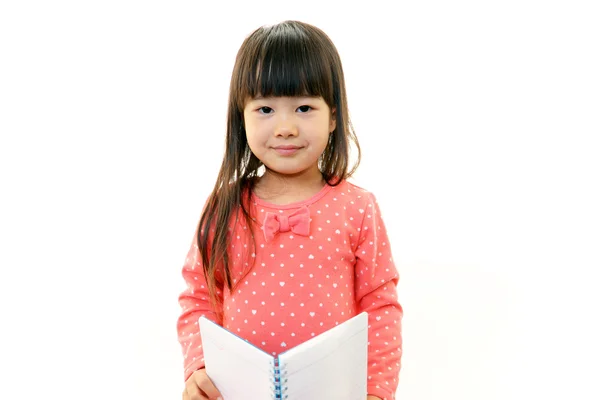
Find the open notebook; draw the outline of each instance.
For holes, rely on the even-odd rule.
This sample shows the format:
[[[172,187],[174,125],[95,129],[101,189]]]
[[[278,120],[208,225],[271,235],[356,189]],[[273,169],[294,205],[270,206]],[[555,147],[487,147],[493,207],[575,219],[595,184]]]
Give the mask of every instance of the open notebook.
[[[267,400],[276,399],[299,400],[365,400],[367,395],[368,314],[364,312],[305,342],[274,357],[208,319],[201,317],[199,321],[204,353],[205,366],[207,374],[221,393],[225,400]]]

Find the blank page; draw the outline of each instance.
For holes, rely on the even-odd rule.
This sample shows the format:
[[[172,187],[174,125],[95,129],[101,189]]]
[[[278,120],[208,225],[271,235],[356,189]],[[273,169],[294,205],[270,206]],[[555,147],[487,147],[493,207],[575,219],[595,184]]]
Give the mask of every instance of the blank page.
[[[365,400],[367,395],[367,363],[368,341],[368,314],[364,312],[343,323],[279,355],[279,362],[285,372],[283,387],[287,387],[285,392],[288,396],[288,400],[303,400],[307,399],[316,400]]]
[[[274,358],[270,355],[244,340],[205,317],[201,317],[199,321],[204,353],[207,374],[226,400],[271,399],[272,395]]]

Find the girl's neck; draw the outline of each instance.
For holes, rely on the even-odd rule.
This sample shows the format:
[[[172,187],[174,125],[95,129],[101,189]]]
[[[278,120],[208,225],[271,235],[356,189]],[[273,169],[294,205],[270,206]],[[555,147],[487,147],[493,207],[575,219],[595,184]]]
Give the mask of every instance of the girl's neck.
[[[320,191],[324,187],[326,183],[320,171],[290,175],[279,174],[273,171],[267,169],[256,184],[254,188],[254,194],[261,199],[274,204],[283,205],[302,201],[310,198]]]

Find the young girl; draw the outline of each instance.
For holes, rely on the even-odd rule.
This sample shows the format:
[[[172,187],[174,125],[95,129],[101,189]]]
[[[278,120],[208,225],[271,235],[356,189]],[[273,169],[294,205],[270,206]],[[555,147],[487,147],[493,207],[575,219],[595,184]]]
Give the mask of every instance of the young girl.
[[[270,354],[276,355],[314,337],[364,311],[369,315],[368,380],[368,399],[394,399],[398,382],[402,350],[401,327],[402,309],[397,299],[398,274],[392,259],[391,248],[374,194],[347,181],[360,161],[360,150],[349,119],[342,65],[335,46],[324,32],[311,25],[295,21],[286,21],[276,25],[257,29],[243,42],[236,59],[231,81],[225,154],[216,184],[205,205],[182,271],[188,288],[178,297],[182,312],[177,322],[178,336],[184,355],[185,400],[219,398],[219,393],[206,374],[198,318],[205,316]],[[358,162],[350,169],[349,158],[351,142],[357,146]]]

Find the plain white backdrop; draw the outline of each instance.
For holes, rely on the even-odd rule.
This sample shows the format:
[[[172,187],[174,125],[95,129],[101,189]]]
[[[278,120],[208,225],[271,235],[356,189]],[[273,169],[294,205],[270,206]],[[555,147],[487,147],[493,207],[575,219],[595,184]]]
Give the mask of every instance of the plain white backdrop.
[[[592,398],[598,395],[598,270],[600,266],[599,160],[600,110],[600,15],[593,1],[487,1],[351,2],[335,1],[267,2],[121,1],[4,1],[0,5],[0,399],[24,398],[179,400],[183,386],[182,358],[176,336],[177,296],[184,288],[181,270],[201,208],[215,180],[222,154],[229,80],[235,56],[244,38],[259,26],[297,18],[327,31],[339,50],[345,70],[351,117],[363,149],[364,159],[354,181],[375,193],[383,210],[401,279],[399,294],[404,310],[404,353],[398,399],[440,400]]]

